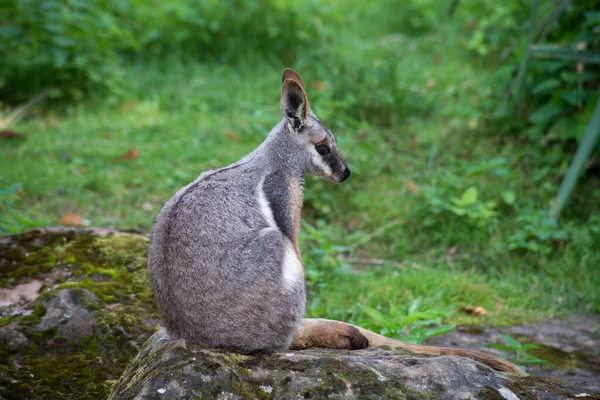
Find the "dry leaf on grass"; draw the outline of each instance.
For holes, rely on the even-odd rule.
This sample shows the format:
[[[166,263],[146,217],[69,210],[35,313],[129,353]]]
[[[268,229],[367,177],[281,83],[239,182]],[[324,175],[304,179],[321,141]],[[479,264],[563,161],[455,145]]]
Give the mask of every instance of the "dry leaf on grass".
[[[140,151],[134,147],[133,147],[121,155],[114,158],[113,161],[114,162],[121,160],[130,160],[130,161],[134,160],[138,158],[140,154]]]
[[[73,213],[67,213],[62,216],[62,217],[59,222],[60,225],[70,226],[74,226],[79,227],[84,226],[84,223],[82,219],[77,215]]]
[[[480,306],[461,306],[460,310],[466,313],[478,316],[485,316],[490,314],[488,310]]]
[[[229,129],[226,129],[225,132],[226,137],[229,139],[239,143],[240,141],[241,143],[241,139],[240,135],[233,131]]]
[[[419,190],[415,183],[411,180],[407,180],[406,182],[406,186],[410,193],[411,192],[413,194],[418,194],[419,192]]]
[[[325,82],[321,81],[314,81],[312,84],[313,88],[317,89],[318,90],[323,90],[327,88],[327,84]]]

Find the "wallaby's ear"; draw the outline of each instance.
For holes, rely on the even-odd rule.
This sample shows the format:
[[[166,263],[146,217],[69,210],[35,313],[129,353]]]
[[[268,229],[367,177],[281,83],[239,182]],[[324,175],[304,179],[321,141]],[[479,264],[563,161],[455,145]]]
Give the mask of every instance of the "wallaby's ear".
[[[309,105],[304,86],[298,74],[293,69],[284,69],[282,76],[282,84],[281,109],[284,116],[286,118],[290,121],[295,130],[299,130],[305,123],[308,117]]]
[[[284,80],[291,79],[292,79],[296,81],[302,88],[306,93],[306,89],[304,85],[302,80],[299,75],[296,71],[290,68],[285,68],[282,74],[282,83],[286,81]]]

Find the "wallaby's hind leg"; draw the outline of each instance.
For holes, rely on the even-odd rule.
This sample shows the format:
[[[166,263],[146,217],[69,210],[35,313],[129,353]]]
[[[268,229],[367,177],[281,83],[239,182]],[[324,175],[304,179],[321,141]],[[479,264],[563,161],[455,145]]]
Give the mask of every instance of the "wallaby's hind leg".
[[[291,349],[303,349],[315,347],[321,347],[339,349],[363,349],[368,347],[369,343],[367,339],[355,326],[338,321],[324,319],[306,318],[302,320],[302,325],[299,331],[294,338]]]
[[[389,338],[368,330],[338,321],[323,319],[303,319],[301,329],[294,339],[292,349],[303,349],[313,347],[319,347],[353,349],[360,349],[368,347],[387,346],[394,348],[402,348],[417,354],[421,354],[437,356],[445,355],[467,357],[482,363],[496,370],[515,373],[523,376],[528,375],[516,365],[509,361],[485,352],[455,348],[415,345]]]

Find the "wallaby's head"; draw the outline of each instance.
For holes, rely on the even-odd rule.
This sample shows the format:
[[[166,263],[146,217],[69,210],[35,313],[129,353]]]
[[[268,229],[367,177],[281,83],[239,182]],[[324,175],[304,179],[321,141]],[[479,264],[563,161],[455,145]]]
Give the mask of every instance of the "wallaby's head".
[[[299,75],[293,69],[284,69],[282,78],[281,110],[286,120],[286,133],[292,136],[294,141],[302,153],[306,171],[338,183],[344,182],[350,175],[350,171],[337,146],[336,139],[332,133],[313,113],[310,108],[305,87]]]

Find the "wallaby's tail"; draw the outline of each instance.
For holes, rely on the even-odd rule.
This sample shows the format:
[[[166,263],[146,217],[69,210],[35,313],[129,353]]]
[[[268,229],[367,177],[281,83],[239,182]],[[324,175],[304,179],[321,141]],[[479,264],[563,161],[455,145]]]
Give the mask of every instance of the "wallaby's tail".
[[[441,355],[460,356],[470,358],[482,363],[496,370],[510,372],[523,376],[528,376],[525,372],[516,365],[511,362],[496,356],[484,352],[455,348],[415,345],[392,339],[362,328],[355,326],[369,341],[369,347],[384,346],[389,346],[395,348],[402,348],[418,354],[433,355]]]

